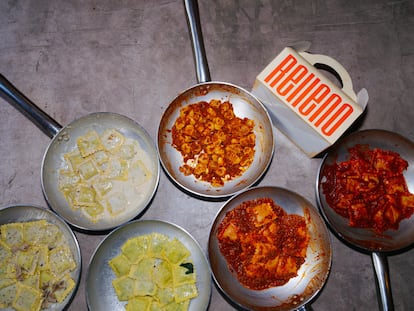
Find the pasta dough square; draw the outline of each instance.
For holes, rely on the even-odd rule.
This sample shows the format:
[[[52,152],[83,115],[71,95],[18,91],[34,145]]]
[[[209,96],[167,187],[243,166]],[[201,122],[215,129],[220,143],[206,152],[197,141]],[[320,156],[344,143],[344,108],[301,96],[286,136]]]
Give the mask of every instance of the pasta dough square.
[[[99,180],[101,181],[94,182],[92,185],[93,188],[98,196],[103,197],[110,192],[113,187],[113,183],[111,181],[107,180]]]
[[[117,277],[123,276],[128,274],[129,273],[131,264],[126,256],[121,253],[117,256],[113,258],[109,261],[109,264],[112,269],[115,273]]]
[[[97,221],[98,221],[99,218],[103,216],[104,212],[104,208],[100,203],[96,202],[95,203],[88,206],[86,206],[82,207],[82,211],[92,222]]]
[[[29,248],[28,250],[24,250],[24,251],[20,250],[16,252],[16,263],[19,270],[26,274],[33,274],[37,266],[37,262],[38,256],[33,248]]]
[[[1,236],[3,241],[9,245],[13,247],[16,247],[22,244],[24,239],[23,236],[23,227],[21,223],[11,223],[9,224],[5,224],[1,226]]]
[[[166,305],[174,301],[174,289],[171,287],[168,287],[164,288],[159,288],[158,291],[158,297],[159,301],[162,305]]]
[[[138,311],[136,310],[143,311],[154,311],[150,308],[151,306],[152,298],[148,297],[135,297],[130,300],[129,301],[125,307],[126,311]]]
[[[198,294],[198,292],[195,284],[184,284],[180,286],[174,288],[175,296],[175,302],[179,303],[192,298],[196,297]]]
[[[16,296],[17,290],[17,284],[18,283],[14,282],[13,283],[6,286],[0,289],[0,308],[6,308],[11,305],[13,301]]]
[[[63,275],[65,272],[73,270],[76,266],[76,264],[72,255],[71,251],[68,246],[60,246],[53,249],[49,252],[49,263],[51,272],[56,276]]]
[[[164,247],[169,247],[165,245],[168,245],[169,238],[165,235],[157,233],[153,233],[150,238],[150,246],[151,244],[150,251],[150,255],[157,258],[165,258],[163,257],[164,251]]]
[[[35,311],[40,310],[42,301],[42,293],[38,290],[31,287],[20,284],[18,284],[17,289],[16,296],[12,304],[13,308],[19,311]]]
[[[133,264],[131,268],[129,276],[132,278],[142,280],[149,280],[152,278],[154,270],[154,266],[158,265],[156,259],[150,258],[144,258],[141,260],[136,264]]]
[[[60,303],[64,301],[65,299],[73,289],[75,287],[75,283],[73,279],[71,278],[69,274],[66,274],[62,279],[58,281],[61,285],[58,289],[54,291],[54,294],[58,303]]]
[[[180,265],[174,265],[172,269],[173,280],[174,282],[174,286],[177,286],[185,284],[192,284],[196,282],[196,275],[194,272],[188,273],[189,270],[187,268]]]
[[[71,170],[60,170],[59,172],[58,181],[59,189],[64,192],[71,191],[80,182],[80,178],[76,173]]]
[[[78,184],[74,199],[74,204],[80,206],[94,206],[96,203],[96,193],[94,189],[86,185],[80,184]]]
[[[105,130],[101,137],[102,142],[106,150],[110,151],[111,152],[115,152],[119,150],[123,143],[124,143],[125,139],[123,135],[117,131],[113,129],[107,129],[109,130]]]
[[[128,300],[136,296],[135,292],[136,280],[133,279],[127,276],[121,276],[123,277],[113,279],[112,284],[119,299],[119,300],[123,301]]]
[[[125,196],[122,192],[118,192],[108,195],[108,196],[106,200],[107,202],[107,207],[109,211],[112,215],[116,215],[119,214],[125,210],[128,204],[128,202]]]
[[[151,178],[151,173],[147,167],[146,167],[142,161],[138,160],[136,162],[132,163],[130,170],[130,175],[135,184],[139,186]]]
[[[167,311],[187,311],[188,309],[189,304],[189,300],[185,300],[185,301],[179,303],[175,302],[173,302],[167,305],[164,310]]]
[[[72,171],[76,172],[78,170],[78,166],[84,161],[84,159],[78,149],[75,150],[64,155],[64,158],[69,165]]]
[[[123,181],[128,180],[128,174],[129,168],[128,163],[126,160],[118,158],[112,157],[114,158],[111,158],[107,164],[107,165],[105,173],[106,177],[110,179],[122,180]]]
[[[43,221],[36,221],[32,223],[24,223],[25,232],[25,236],[28,240],[30,237],[30,242],[33,244],[41,244],[46,245],[50,248],[54,248],[62,241],[63,237],[62,233],[57,226],[46,221],[42,222]]]
[[[102,150],[95,152],[92,156],[93,160],[99,165],[103,164],[104,163],[109,160],[109,156],[107,152],[103,150]]]
[[[119,154],[121,158],[128,160],[132,159],[135,155],[136,151],[136,146],[135,148],[134,144],[123,144],[119,150]]]
[[[190,256],[191,253],[189,251],[178,239],[174,238],[174,239],[170,241],[169,246],[168,248],[164,249],[164,258],[165,258],[170,262],[174,264],[180,263],[181,262],[185,259]]]
[[[11,254],[12,254],[10,249],[7,245],[7,244],[0,240],[0,264],[1,264],[6,261],[6,260],[10,258]]]
[[[135,294],[138,296],[151,296],[155,294],[157,289],[156,286],[151,279],[138,279],[140,280],[136,280]]]
[[[93,178],[94,177],[99,175],[99,173],[98,169],[93,161],[94,160],[88,159],[79,165],[78,169],[79,169],[80,176],[85,180],[89,180]]]
[[[148,237],[144,236],[140,236],[128,240],[121,248],[123,254],[129,259],[131,263],[136,263],[144,257],[148,251],[149,247],[149,241]]]
[[[80,153],[84,158],[99,151],[104,150],[104,146],[97,132],[95,131],[90,131],[85,134],[86,135],[80,136],[77,140],[77,145]]]
[[[36,274],[26,276],[26,280],[25,278],[21,283],[22,284],[29,286],[33,288],[38,289],[40,288],[40,274],[39,272],[35,273]]]
[[[171,266],[166,260],[162,260],[154,269],[154,276],[153,274],[154,281],[157,285],[158,287],[163,288],[171,287],[173,285],[172,280],[173,282],[172,274],[172,270]]]

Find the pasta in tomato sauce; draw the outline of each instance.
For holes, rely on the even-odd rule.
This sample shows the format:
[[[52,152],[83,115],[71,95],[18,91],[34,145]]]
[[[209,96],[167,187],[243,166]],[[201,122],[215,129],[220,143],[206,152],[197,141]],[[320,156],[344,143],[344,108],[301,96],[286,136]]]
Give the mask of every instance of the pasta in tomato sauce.
[[[183,107],[172,128],[172,145],[180,152],[183,157],[184,164],[180,167],[180,171],[187,176],[192,174],[199,179],[210,183],[215,187],[223,186],[226,181],[231,180],[239,176],[248,169],[253,161],[255,152],[255,143],[256,137],[253,130],[254,126],[254,121],[247,118],[239,118],[234,114],[233,105],[228,101],[213,100],[209,102],[203,101]]]
[[[395,152],[377,148],[371,149],[366,145],[357,145],[349,149],[350,159],[339,163],[328,164],[322,173],[326,180],[322,182],[322,189],[328,204],[335,212],[349,220],[349,227],[370,228],[379,234],[389,229],[397,230],[402,220],[411,216],[414,211],[414,195],[409,192],[403,173],[408,168],[408,162]]]
[[[274,202],[271,198],[262,198],[246,201],[227,213],[218,228],[217,235],[220,250],[226,260],[230,270],[236,275],[241,284],[248,288],[255,290],[261,290],[276,286],[282,286],[298,274],[298,270],[305,261],[309,239],[309,235],[305,217],[294,214],[287,214],[285,210]]]

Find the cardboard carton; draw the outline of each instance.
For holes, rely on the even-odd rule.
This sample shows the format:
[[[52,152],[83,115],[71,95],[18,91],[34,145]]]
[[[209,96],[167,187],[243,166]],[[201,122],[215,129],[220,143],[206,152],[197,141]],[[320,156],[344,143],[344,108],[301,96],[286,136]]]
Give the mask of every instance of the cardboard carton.
[[[260,99],[267,109],[272,119],[273,124],[310,157],[314,157],[333,144],[354,122],[364,111],[368,100],[368,93],[364,88],[356,95],[353,89],[352,81],[348,73],[338,62],[331,58],[323,55],[316,55],[305,52],[299,52],[291,47],[286,47],[257,77],[252,90],[253,94]],[[334,71],[341,80],[342,88],[339,87],[319,71],[314,65],[324,66]]]

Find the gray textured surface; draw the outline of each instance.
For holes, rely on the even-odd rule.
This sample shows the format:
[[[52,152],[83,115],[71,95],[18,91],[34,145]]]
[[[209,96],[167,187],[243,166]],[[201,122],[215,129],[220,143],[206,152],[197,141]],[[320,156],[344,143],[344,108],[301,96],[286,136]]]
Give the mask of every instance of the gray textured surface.
[[[98,111],[110,111],[122,113],[136,120],[155,138],[160,117],[168,104],[179,92],[196,83],[193,57],[181,1],[107,0],[103,1],[79,0],[16,0],[0,2],[0,71],[39,106],[63,125],[87,113]],[[414,56],[414,5],[412,1],[349,0],[275,1],[227,0],[208,1],[200,0],[200,9],[205,42],[212,79],[232,82],[250,90],[256,75],[286,46],[301,40],[311,41],[311,52],[328,55],[339,61],[350,72],[356,91],[365,86],[370,96],[367,113],[359,128],[380,128],[396,131],[413,140]],[[26,202],[47,207],[41,191],[40,170],[43,154],[51,140],[6,101],[0,100],[0,206]],[[333,265],[329,281],[312,305],[315,310],[374,310],[378,308],[370,256],[353,251],[333,237]],[[186,228],[205,249],[211,222],[222,203],[198,200],[185,194],[174,186],[162,172],[158,191],[153,202],[142,218],[167,220]],[[320,159],[309,159],[281,134],[276,132],[276,149],[272,164],[261,184],[286,187],[298,192],[315,204],[314,183]],[[412,310],[414,302],[414,249],[388,258],[396,311]],[[83,278],[70,310],[86,310],[84,282],[90,256],[104,236],[77,233],[83,255]],[[234,310],[214,288],[209,310]]]

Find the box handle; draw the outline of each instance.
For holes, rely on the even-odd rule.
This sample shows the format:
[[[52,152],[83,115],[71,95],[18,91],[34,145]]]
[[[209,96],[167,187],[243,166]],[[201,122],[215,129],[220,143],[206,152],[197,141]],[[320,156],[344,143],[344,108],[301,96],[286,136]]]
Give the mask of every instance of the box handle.
[[[357,101],[357,96],[353,89],[353,86],[351,78],[349,74],[343,66],[338,62],[332,58],[328,56],[319,54],[311,54],[307,52],[299,52],[299,54],[314,66],[317,64],[321,64],[326,66],[333,70],[340,77],[342,84],[342,89],[352,100]]]

